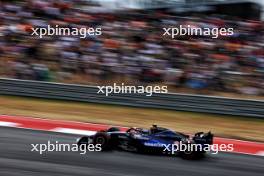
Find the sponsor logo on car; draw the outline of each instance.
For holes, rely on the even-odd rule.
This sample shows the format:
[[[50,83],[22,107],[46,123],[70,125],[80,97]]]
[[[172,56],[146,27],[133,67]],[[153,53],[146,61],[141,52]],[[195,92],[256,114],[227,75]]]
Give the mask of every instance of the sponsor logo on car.
[[[144,142],[145,147],[146,146],[157,147],[163,147],[164,144],[160,143],[154,143],[148,142]]]

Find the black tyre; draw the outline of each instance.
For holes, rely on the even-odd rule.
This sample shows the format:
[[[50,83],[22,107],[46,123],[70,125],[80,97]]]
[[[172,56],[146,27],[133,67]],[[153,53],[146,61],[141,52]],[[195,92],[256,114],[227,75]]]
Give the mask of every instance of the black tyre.
[[[180,153],[179,153],[181,158],[189,160],[197,159],[197,158],[199,155],[199,151],[192,150],[194,149],[190,146],[195,143],[190,142],[192,143],[186,143],[188,142],[184,143],[183,144],[187,146],[188,146],[186,150],[184,151],[180,151]]]
[[[103,132],[99,132],[94,136],[93,141],[94,145],[100,144],[102,149],[102,151],[110,150],[111,148],[110,143],[109,145],[110,140],[110,136]]]
[[[108,129],[107,132],[113,132],[120,131],[120,129],[116,127],[112,127]]]

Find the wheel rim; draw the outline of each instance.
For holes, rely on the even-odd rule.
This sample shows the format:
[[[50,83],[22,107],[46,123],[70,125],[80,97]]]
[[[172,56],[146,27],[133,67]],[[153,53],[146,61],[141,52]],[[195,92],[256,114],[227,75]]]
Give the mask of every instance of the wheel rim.
[[[96,142],[98,144],[99,144],[103,145],[105,142],[105,141],[104,137],[97,137]]]

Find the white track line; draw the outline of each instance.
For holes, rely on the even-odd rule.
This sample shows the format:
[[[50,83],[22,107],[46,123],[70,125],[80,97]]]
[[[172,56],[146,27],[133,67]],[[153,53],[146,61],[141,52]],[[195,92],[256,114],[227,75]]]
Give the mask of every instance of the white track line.
[[[1,121],[0,122],[0,126],[9,127],[17,127],[21,124],[11,122]]]
[[[51,131],[63,133],[72,134],[77,134],[90,136],[95,134],[96,132],[97,131],[82,130],[77,129],[63,128],[55,128],[51,130]]]
[[[255,155],[264,156],[264,151],[260,151],[256,153],[257,154]]]

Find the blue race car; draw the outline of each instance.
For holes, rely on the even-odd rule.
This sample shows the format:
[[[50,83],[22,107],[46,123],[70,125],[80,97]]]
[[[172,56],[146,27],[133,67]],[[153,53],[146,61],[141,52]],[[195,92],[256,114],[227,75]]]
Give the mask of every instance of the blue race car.
[[[77,140],[77,144],[81,147],[85,146],[89,144],[100,145],[102,150],[102,151],[111,150],[121,150],[133,152],[144,153],[149,153],[171,155],[178,155],[186,159],[192,159],[197,158],[203,156],[206,152],[205,147],[207,147],[213,143],[213,134],[210,132],[206,133],[200,132],[191,137],[188,135],[178,132],[173,131],[165,128],[159,127],[157,125],[153,125],[150,129],[135,128],[131,128],[124,132],[119,129],[120,128],[113,127],[105,131],[101,131],[96,133],[95,135],[82,137]],[[199,148],[187,147],[194,144],[198,144]],[[179,144],[187,146],[180,151]]]

